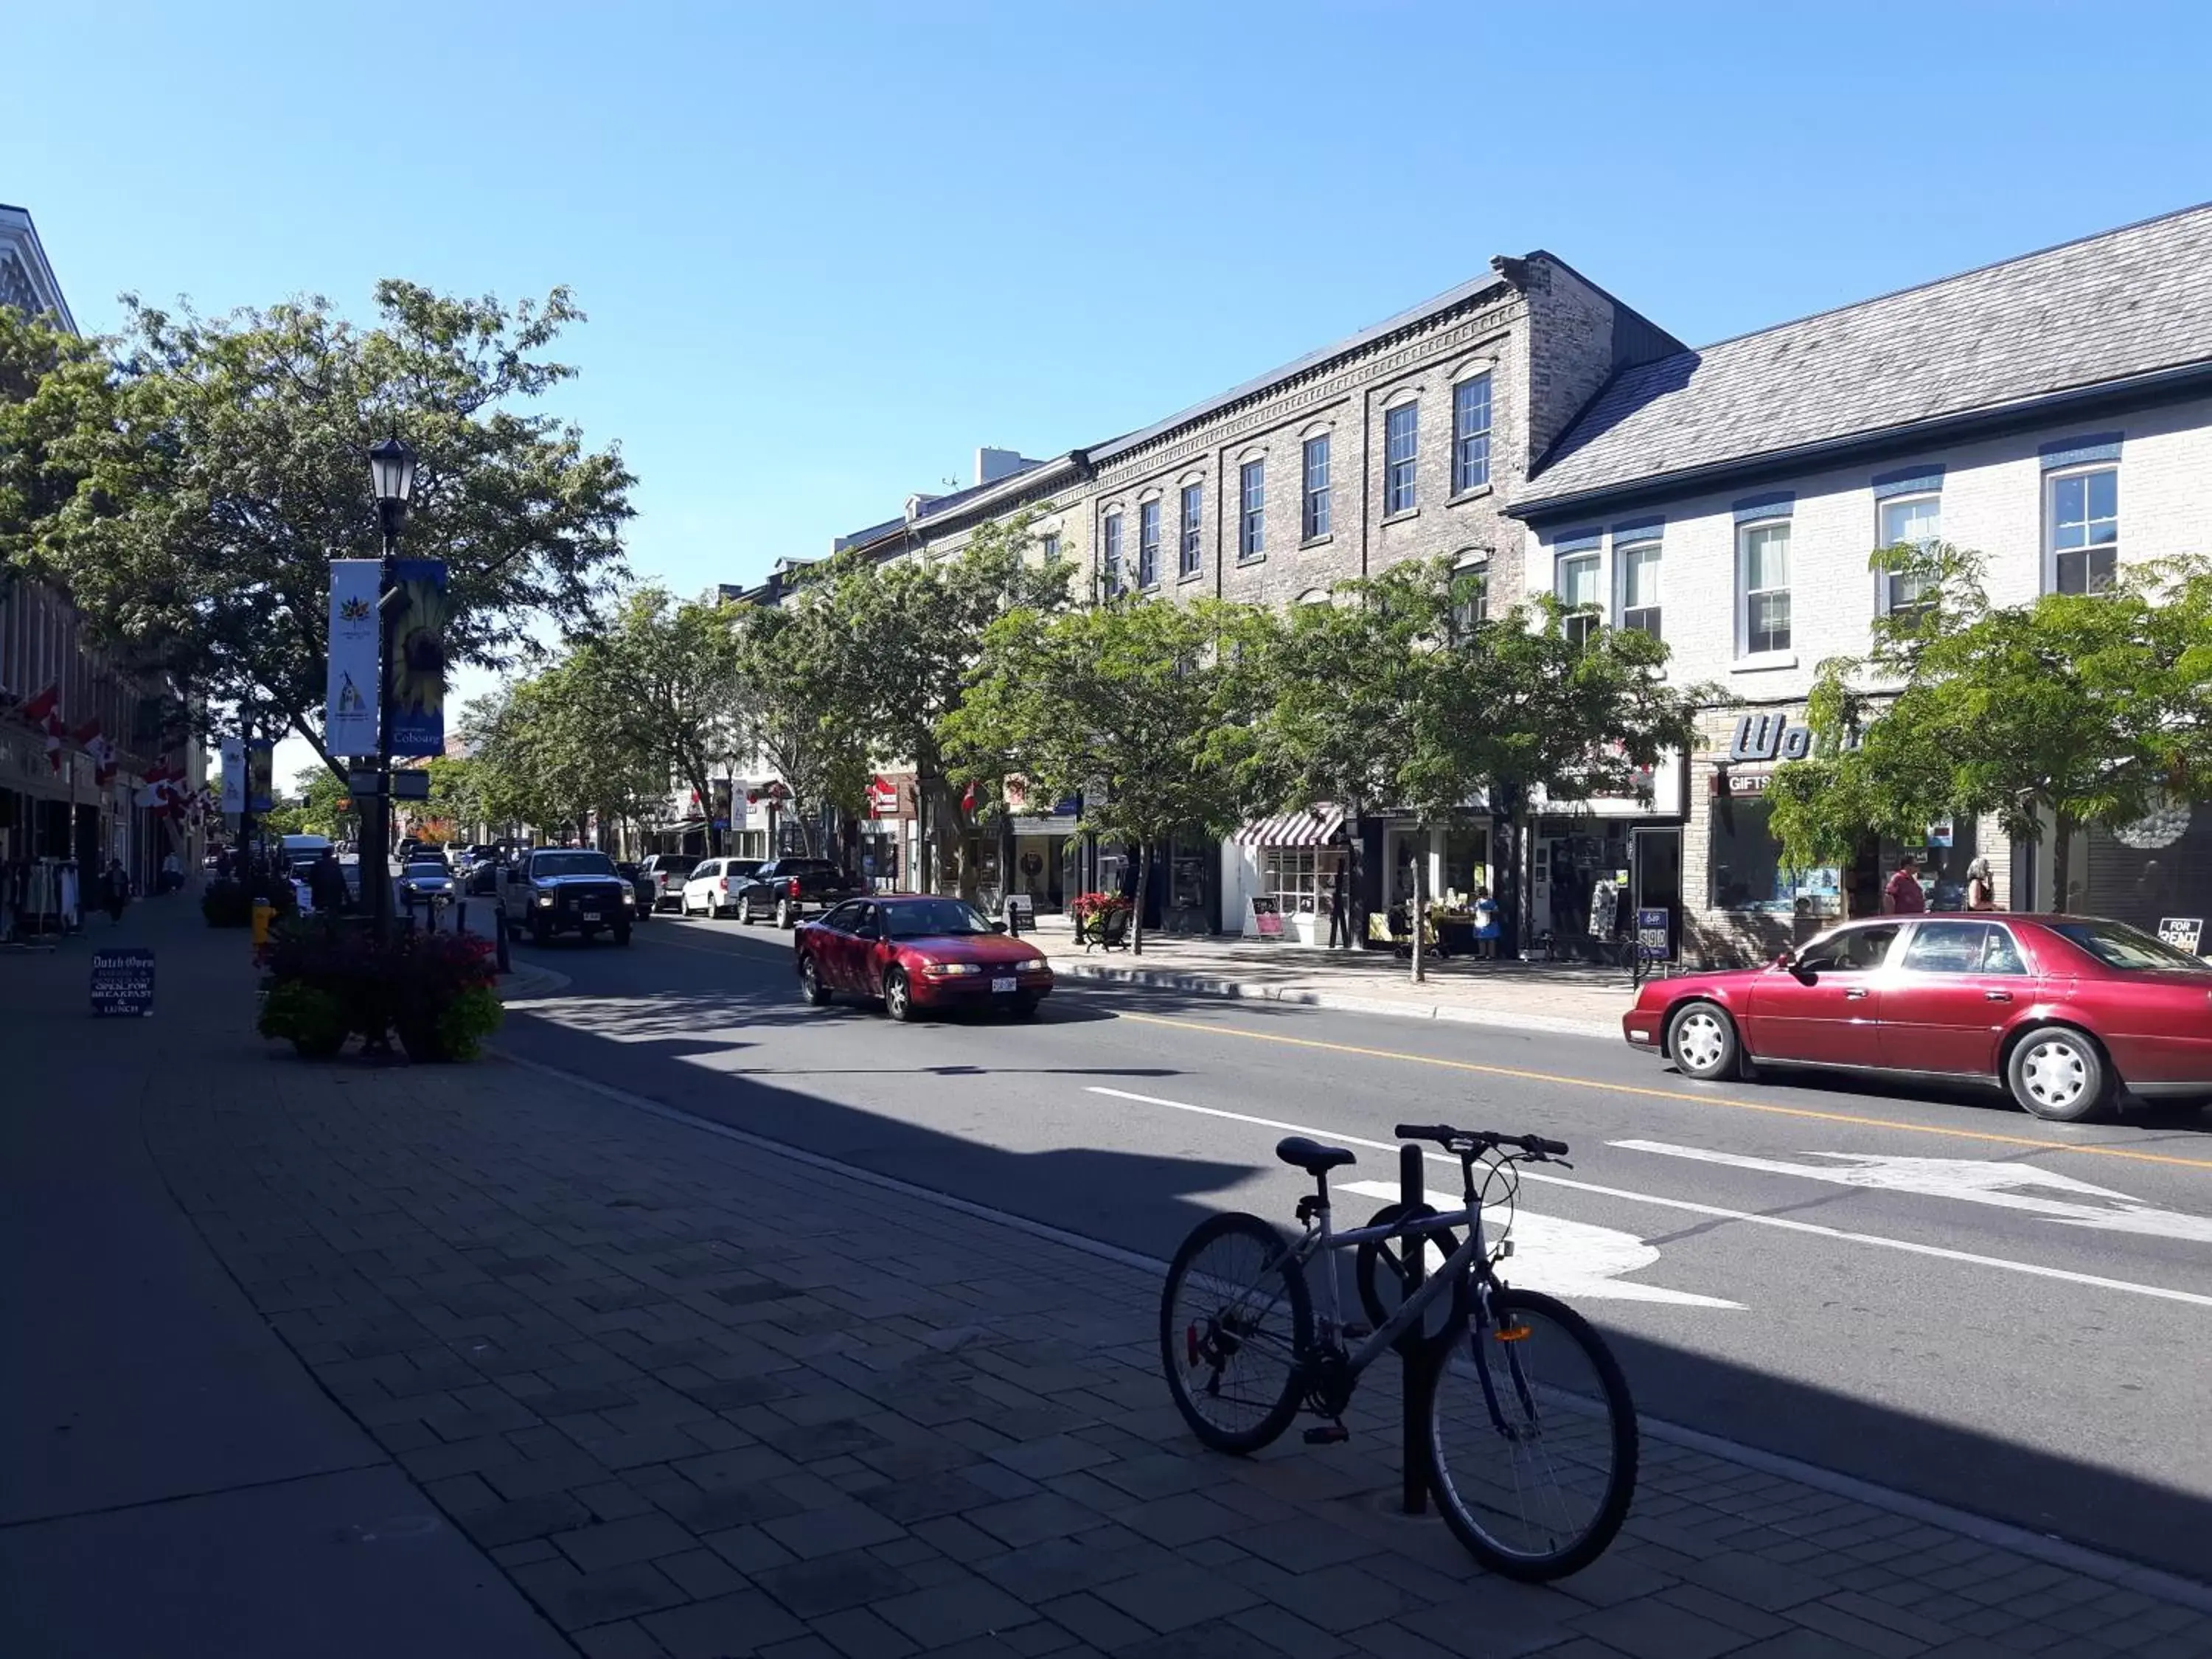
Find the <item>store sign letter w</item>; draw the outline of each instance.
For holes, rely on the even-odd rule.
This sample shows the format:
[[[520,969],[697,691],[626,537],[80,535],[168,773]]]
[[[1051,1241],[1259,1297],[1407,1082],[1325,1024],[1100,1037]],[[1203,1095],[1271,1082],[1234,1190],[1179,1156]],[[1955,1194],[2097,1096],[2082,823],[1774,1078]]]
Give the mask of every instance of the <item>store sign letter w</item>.
[[[1800,760],[1808,757],[1812,746],[1812,733],[1807,726],[1790,724],[1781,714],[1763,714],[1740,717],[1727,755],[1730,763],[1763,763],[1778,760]]]

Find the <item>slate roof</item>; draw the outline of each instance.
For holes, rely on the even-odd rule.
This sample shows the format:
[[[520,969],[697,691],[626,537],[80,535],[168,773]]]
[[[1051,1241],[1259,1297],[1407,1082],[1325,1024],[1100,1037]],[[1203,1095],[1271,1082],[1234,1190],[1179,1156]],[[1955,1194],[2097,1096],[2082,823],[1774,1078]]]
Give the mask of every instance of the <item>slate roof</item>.
[[[1515,507],[1516,513],[1540,512],[1547,503],[1913,424],[1976,412],[2212,360],[2212,204],[2205,204],[1630,368],[1614,377],[1556,444]]]

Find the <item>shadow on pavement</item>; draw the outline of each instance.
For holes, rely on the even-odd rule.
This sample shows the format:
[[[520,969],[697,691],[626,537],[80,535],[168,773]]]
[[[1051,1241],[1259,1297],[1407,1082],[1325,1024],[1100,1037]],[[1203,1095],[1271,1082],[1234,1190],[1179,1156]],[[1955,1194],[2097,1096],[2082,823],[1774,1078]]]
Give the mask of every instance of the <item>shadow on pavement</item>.
[[[830,1101],[763,1079],[786,1073],[702,1067],[687,1060],[724,1043],[687,1042],[685,1018],[666,1018],[648,1035],[602,1033],[558,1024],[521,1012],[512,1047],[529,1058],[712,1121],[1104,1243],[1160,1258],[1216,1206],[1209,1198],[1265,1166],[1071,1145],[1022,1153],[946,1133],[848,1102]],[[2201,1540],[2212,1534],[2212,1504],[2198,1495],[1732,1362],[1695,1348],[1609,1328],[1643,1412],[1665,1421],[2193,1577],[2204,1572]],[[779,1024],[819,1016],[765,996],[722,991],[670,1002],[734,1024]],[[2178,1316],[2172,1353],[2146,1355],[2143,1388],[2201,1389],[2186,1322],[2203,1316],[2192,1309]],[[2030,1414],[2064,1399],[2063,1379],[1990,1377],[1992,1389],[2021,1389]],[[891,1069],[882,1074],[1018,1079],[1044,1067],[997,1073],[987,1064]],[[2053,1321],[2095,1320],[2094,1296],[2070,1289],[2051,1296]],[[1892,1348],[1900,1370],[1914,1364],[1908,1338],[1869,1328],[1864,1340]],[[2081,1398],[2069,1402],[2087,1420],[2097,1417],[2101,1402]],[[1138,1068],[1126,1075],[1172,1075],[1166,1068]],[[1607,1326],[1606,1303],[1584,1310]]]

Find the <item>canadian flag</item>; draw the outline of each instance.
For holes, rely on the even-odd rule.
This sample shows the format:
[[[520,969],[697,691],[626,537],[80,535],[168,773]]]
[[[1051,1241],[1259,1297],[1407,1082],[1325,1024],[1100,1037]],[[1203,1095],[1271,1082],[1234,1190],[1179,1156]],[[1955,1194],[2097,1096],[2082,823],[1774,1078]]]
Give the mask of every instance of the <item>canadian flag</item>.
[[[44,732],[46,757],[51,769],[58,772],[61,769],[61,753],[66,728],[59,713],[59,692],[58,684],[52,684],[25,704],[21,712],[26,723]]]
[[[111,781],[116,770],[116,751],[104,736],[100,721],[95,718],[77,728],[71,735],[73,739],[94,763],[96,785],[103,787]]]
[[[160,811],[171,805],[171,780],[177,775],[168,759],[164,757],[149,768],[143,776],[143,784],[135,798],[135,805]]]

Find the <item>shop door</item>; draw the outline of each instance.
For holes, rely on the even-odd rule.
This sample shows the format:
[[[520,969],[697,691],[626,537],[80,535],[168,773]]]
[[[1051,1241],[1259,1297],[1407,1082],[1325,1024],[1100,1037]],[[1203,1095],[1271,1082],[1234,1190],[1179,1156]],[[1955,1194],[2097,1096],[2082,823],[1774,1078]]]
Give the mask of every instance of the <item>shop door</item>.
[[[1668,915],[1668,939],[1670,957],[1679,957],[1681,910],[1681,832],[1677,827],[1635,829],[1631,831],[1631,863],[1634,907],[1638,908],[1664,908]]]

